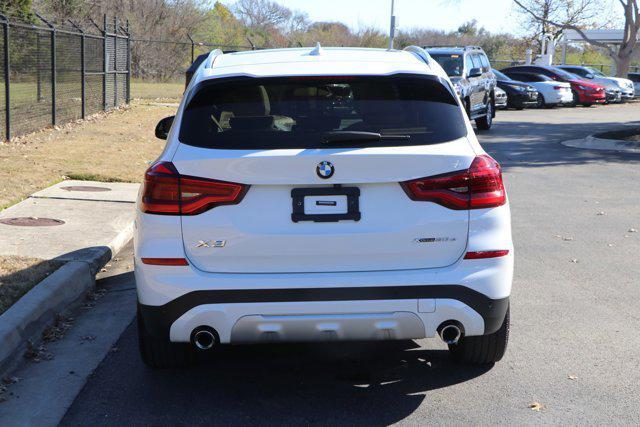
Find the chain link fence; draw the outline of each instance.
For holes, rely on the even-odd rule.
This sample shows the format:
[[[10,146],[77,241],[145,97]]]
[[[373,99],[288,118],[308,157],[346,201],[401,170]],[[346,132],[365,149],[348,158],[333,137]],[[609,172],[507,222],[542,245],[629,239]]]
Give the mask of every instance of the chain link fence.
[[[183,81],[185,71],[189,66],[199,55],[207,53],[214,49],[220,49],[226,52],[231,51],[256,50],[262,48],[254,46],[249,38],[247,45],[229,45],[196,41],[191,36],[187,36],[187,40],[159,40],[132,37],[132,76],[136,79],[151,81]]]
[[[6,140],[53,125],[57,125],[80,119],[100,111],[105,111],[130,101],[131,38],[126,26],[122,26],[116,17],[112,22],[105,17],[102,26],[92,22],[88,25],[81,26],[70,21],[55,24],[36,14],[33,22],[14,21],[0,14],[1,33],[0,38],[0,115],[5,123],[2,138]]]

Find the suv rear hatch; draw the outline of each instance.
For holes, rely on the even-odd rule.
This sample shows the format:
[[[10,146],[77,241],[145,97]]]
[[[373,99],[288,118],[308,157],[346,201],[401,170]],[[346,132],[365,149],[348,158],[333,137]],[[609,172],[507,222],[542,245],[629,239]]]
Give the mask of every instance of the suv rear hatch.
[[[215,192],[231,186],[229,199],[221,203],[200,204],[191,212],[183,202],[182,233],[186,255],[192,264],[203,271],[244,273],[368,271],[443,267],[452,264],[463,255],[467,241],[469,212],[466,207],[413,200],[410,187],[399,183],[419,178],[466,170],[474,160],[475,154],[466,138],[464,118],[448,83],[436,77],[416,75],[364,76],[219,79],[202,83],[194,91],[183,114],[179,136],[181,142],[172,160],[179,175],[198,179],[183,178],[181,190],[184,197],[202,201],[209,185]],[[466,196],[466,189],[454,189],[449,192],[454,195]]]

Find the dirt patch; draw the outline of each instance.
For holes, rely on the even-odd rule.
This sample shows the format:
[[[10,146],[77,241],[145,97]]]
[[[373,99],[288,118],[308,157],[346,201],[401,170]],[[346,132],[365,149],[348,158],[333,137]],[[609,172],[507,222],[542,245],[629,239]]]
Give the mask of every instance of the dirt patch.
[[[627,141],[632,142],[636,142],[640,143],[640,128],[633,128],[629,129],[626,129],[599,133],[592,135],[597,138],[617,140]]]
[[[31,134],[0,145],[0,210],[27,197],[34,192],[67,178],[119,182],[140,182],[145,169],[161,153],[165,142],[155,138],[154,133],[155,126],[161,118],[175,114],[175,107],[157,104],[153,105],[147,101],[135,101],[130,107],[96,115],[85,120]]]
[[[14,303],[37,284],[64,264],[63,262],[55,261],[48,261],[37,259],[12,256],[2,256],[0,259],[0,315],[5,311]]]

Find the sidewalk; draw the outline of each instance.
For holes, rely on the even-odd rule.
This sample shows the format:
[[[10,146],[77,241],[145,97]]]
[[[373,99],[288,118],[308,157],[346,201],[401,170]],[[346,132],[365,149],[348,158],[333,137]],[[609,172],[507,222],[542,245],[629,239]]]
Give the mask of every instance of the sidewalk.
[[[108,183],[85,181],[65,181],[36,193],[27,199],[0,212],[0,258],[12,256],[43,260],[52,260],[65,264],[30,290],[0,316],[0,373],[15,363],[21,350],[25,350],[27,339],[38,341],[40,332],[57,314],[76,302],[94,285],[95,275],[132,237],[135,212],[134,207],[139,185],[126,183]]]

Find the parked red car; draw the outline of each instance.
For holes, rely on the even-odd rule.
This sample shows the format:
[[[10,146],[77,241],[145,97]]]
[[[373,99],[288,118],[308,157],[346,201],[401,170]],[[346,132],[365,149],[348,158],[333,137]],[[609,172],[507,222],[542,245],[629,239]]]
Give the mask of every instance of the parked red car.
[[[566,82],[570,83],[574,97],[573,105],[581,104],[587,107],[596,104],[606,103],[606,94],[605,87],[591,82],[586,81],[575,75],[559,68],[552,66],[526,65],[520,66],[509,67],[502,70],[504,72],[525,72],[541,74],[545,75],[557,81]]]
[[[579,79],[567,80],[571,85],[575,98],[576,92],[578,96],[577,100],[574,99],[574,103],[579,103],[585,106],[590,106],[596,103],[604,103],[606,100],[606,92],[603,86]]]

